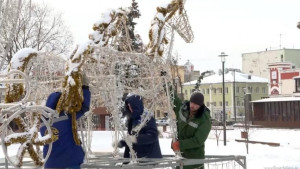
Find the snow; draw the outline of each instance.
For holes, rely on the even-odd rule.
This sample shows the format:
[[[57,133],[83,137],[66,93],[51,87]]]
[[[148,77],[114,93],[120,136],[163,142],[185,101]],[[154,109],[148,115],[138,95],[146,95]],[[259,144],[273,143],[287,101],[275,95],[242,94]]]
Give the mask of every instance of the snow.
[[[33,53],[37,53],[37,50],[30,48],[22,48],[24,49],[20,49],[17,53],[15,53],[11,60],[11,69],[18,69],[21,65],[22,67],[23,63],[24,59],[28,57],[29,55]]]
[[[297,76],[293,77],[293,79],[299,79],[300,77],[300,76]]]
[[[254,101],[251,101],[255,103],[262,102],[275,102],[290,101],[300,101],[300,97],[274,97],[272,98],[268,98]]]
[[[91,36],[94,38],[92,38],[95,42],[100,41],[103,39],[103,34],[102,34],[98,31],[93,31],[91,34]]]
[[[151,26],[152,33],[153,31],[152,37],[153,41],[153,45],[156,45],[157,44],[157,40],[159,27],[157,22],[154,22],[156,23]]]
[[[242,73],[236,71],[234,76],[234,72],[230,71],[224,75],[225,82],[234,82],[232,81],[238,82],[255,83],[268,83],[268,79],[255,76]],[[222,83],[222,74],[214,74],[216,75],[207,76],[209,77],[204,77],[202,81],[201,80],[201,84],[207,84]],[[184,83],[184,85],[195,85],[197,82],[197,80],[193,80],[195,81],[192,81]]]
[[[165,22],[165,18],[162,13],[157,13],[156,16],[156,18],[162,22]]]
[[[93,45],[95,43],[91,40],[87,40],[87,41],[80,44],[75,54],[74,53],[74,57],[71,59],[74,60],[76,59],[79,58],[79,56],[83,54],[88,48],[88,47]]]
[[[102,13],[101,19],[95,22],[94,25],[98,27],[100,25],[103,23],[106,23],[107,24],[111,22],[112,18],[111,17],[111,13],[115,12],[114,11],[113,9],[108,9],[106,12]]]
[[[167,9],[167,8],[169,4],[170,3],[162,3],[157,6],[165,9]]]
[[[221,133],[218,147],[217,144],[213,129],[210,133],[205,146],[206,155],[241,155],[246,156],[247,160],[247,169],[261,169],[270,168],[289,167],[295,169],[300,167],[300,129],[282,129],[260,128],[251,128],[249,132],[249,140],[254,141],[259,141],[280,143],[280,147],[274,147],[266,145],[258,144],[249,144],[249,154],[247,155],[246,151],[246,147],[244,143],[240,143],[235,141],[235,139],[241,139],[241,128],[234,128],[234,130],[227,130],[227,144],[225,147],[223,144],[223,139],[222,130]],[[112,143],[112,136],[113,132],[109,131],[93,131],[92,151],[97,152],[113,152]],[[170,149],[171,139],[166,137],[164,138],[160,138],[160,145],[163,155],[174,155],[174,152]],[[18,145],[9,146],[8,151],[12,151],[16,154],[18,149]],[[0,162],[4,157],[3,153],[0,153]],[[161,133],[162,135],[166,136],[170,135],[167,133]],[[124,151],[124,149],[120,149],[120,153]]]

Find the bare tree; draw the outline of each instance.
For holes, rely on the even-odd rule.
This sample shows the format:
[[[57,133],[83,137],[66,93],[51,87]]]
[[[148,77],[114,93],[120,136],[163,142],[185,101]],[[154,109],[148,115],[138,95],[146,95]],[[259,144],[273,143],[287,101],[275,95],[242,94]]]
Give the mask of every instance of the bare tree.
[[[214,131],[214,134],[216,138],[217,142],[217,147],[219,144],[218,145],[219,141],[219,140],[222,129],[223,131],[223,126],[212,126],[212,130]]]
[[[5,43],[1,43],[0,49],[5,49],[9,48],[6,57],[3,52],[0,52],[0,56],[1,58],[5,57],[7,63],[9,62],[14,54],[20,49],[29,47],[45,52],[50,52],[54,54],[58,54],[67,55],[71,48],[73,43],[73,38],[71,33],[64,23],[61,13],[56,13],[46,5],[44,4],[31,3],[31,1],[24,0],[21,6],[21,10],[18,17],[17,23],[15,26],[11,19],[4,20],[2,23],[2,26],[0,30],[0,42],[9,42],[10,35],[9,34],[13,24],[16,29],[12,39],[11,44]],[[8,17],[11,18],[16,14],[15,9],[17,5],[16,1],[13,1],[10,6],[11,10],[8,10]],[[1,9],[2,11],[5,9]]]

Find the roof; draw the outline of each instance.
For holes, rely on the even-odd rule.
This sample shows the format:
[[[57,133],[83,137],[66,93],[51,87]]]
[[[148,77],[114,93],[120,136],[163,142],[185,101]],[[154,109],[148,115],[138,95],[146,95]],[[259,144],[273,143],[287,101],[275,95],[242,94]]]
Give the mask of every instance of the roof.
[[[268,79],[255,76],[247,74],[246,74],[239,72],[235,72],[235,78],[234,76],[234,72],[232,71],[228,71],[230,72],[226,73],[224,78],[225,80],[225,82],[236,82],[253,83],[268,83]],[[222,77],[222,73],[221,75],[217,74],[209,76],[208,77],[204,77],[202,81],[201,80],[201,84],[212,84],[221,83],[223,82]],[[182,85],[193,85],[197,83],[197,80],[195,80],[193,81],[187,82]],[[251,76],[251,78],[248,77]]]
[[[279,51],[284,51],[297,50],[299,51],[300,49],[286,48],[282,48],[284,49],[279,49],[267,50],[255,52],[243,53],[242,54],[242,55],[247,54],[260,53],[265,53],[263,52],[267,53],[265,52]]]
[[[300,76],[297,76],[293,77],[293,79],[299,79],[300,77]]]
[[[274,98],[269,98],[258,100],[252,101],[252,103],[256,103],[269,102],[276,102],[291,101],[300,101],[300,97],[272,97]]]

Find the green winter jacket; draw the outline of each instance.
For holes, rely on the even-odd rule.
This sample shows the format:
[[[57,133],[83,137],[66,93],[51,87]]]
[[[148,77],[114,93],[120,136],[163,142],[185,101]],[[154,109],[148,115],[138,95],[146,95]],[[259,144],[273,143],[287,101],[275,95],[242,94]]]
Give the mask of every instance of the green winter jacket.
[[[185,102],[180,108],[180,109],[175,110],[177,121],[178,141],[179,139],[180,151],[182,152],[182,156],[185,158],[192,159],[204,159],[205,157],[205,142],[208,136],[211,129],[211,125],[210,110],[204,105],[200,107],[194,118],[189,119],[189,102]],[[194,168],[198,166],[194,166],[190,168]],[[203,165],[198,165],[199,168]],[[185,167],[183,168],[187,168],[189,167]]]

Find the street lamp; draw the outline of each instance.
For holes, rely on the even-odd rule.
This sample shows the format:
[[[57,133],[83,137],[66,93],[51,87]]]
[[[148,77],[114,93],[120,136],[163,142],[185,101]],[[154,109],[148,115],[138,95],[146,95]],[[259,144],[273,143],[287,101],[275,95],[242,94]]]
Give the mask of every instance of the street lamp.
[[[226,120],[225,105],[225,87],[224,72],[225,57],[227,56],[229,55],[227,55],[223,52],[220,53],[222,54],[218,56],[221,58],[222,66],[222,78],[223,94],[223,113],[222,111],[223,115],[223,128],[224,142],[224,146],[226,146]]]

